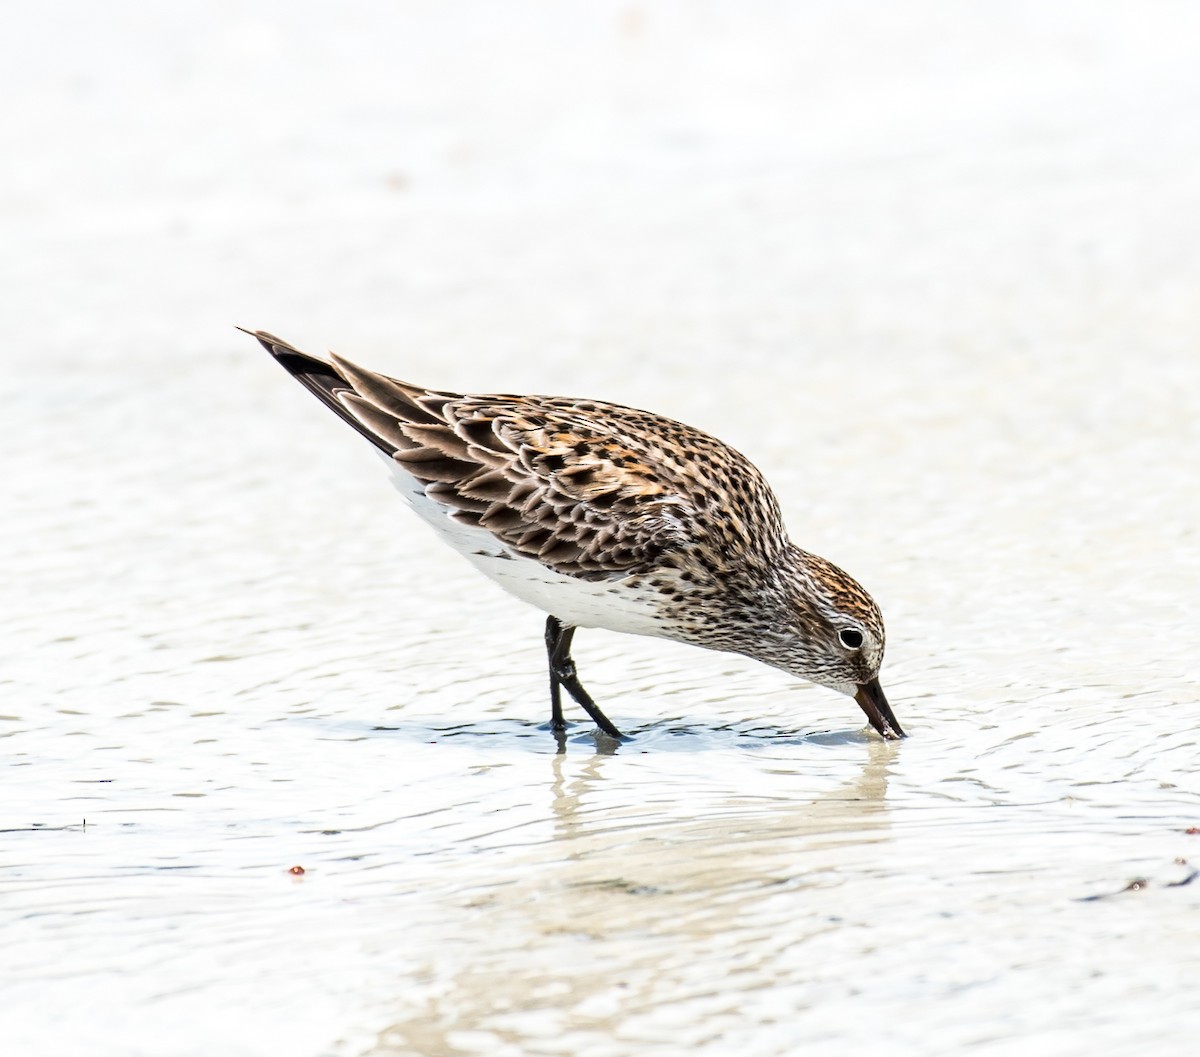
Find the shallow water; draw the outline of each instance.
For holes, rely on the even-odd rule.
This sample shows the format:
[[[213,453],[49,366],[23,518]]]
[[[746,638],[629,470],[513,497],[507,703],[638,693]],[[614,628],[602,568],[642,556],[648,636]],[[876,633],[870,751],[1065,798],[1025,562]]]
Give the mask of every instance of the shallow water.
[[[1200,1025],[1198,708],[1200,389],[1200,94],[1194,14],[1173,4],[1031,10],[934,4],[765,9],[752,21],[732,6],[608,6],[550,16],[537,5],[353,7],[295,17],[290,6],[216,4],[195,8],[59,6],[71,33],[30,3],[0,59],[14,158],[0,172],[4,312],[5,504],[0,524],[0,727],[7,792],[0,817],[0,1030],[8,1053],[301,1055],[955,1053],[1190,1054]],[[854,703],[736,658],[598,632],[579,634],[575,651],[585,683],[632,740],[613,751],[578,724],[560,754],[549,732],[540,617],[482,581],[403,508],[369,450],[283,375],[234,322],[441,387],[585,394],[661,410],[713,431],[748,453],[775,484],[796,540],[848,567],[879,598],[890,627],[884,684],[910,739],[891,745],[864,731]]]

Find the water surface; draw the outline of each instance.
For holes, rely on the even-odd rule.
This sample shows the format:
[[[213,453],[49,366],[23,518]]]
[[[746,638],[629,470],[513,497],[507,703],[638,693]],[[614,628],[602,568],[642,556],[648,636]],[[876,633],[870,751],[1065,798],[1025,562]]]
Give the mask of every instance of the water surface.
[[[0,526],[0,711],[6,794],[0,820],[0,1031],[13,1054],[295,1055],[962,1054],[1189,1054],[1200,1029],[1197,713],[1200,192],[1194,17],[1167,3],[1121,12],[1068,3],[1050,11],[866,4],[841,12],[601,5],[570,15],[523,5],[356,7],[317,13],[266,4],[130,8],[129,20],[68,4],[69,35],[29,4],[0,64],[17,159],[2,171],[5,497]],[[575,640],[583,680],[631,741],[612,752],[579,723],[560,754],[548,732],[541,617],[482,581],[404,509],[369,451],[231,326],[261,327],[434,386],[589,395],[664,411],[715,432],[752,456],[776,486],[795,539],[850,569],[880,599],[890,630],[884,684],[910,739],[883,744],[852,702],[736,658],[593,631]]]

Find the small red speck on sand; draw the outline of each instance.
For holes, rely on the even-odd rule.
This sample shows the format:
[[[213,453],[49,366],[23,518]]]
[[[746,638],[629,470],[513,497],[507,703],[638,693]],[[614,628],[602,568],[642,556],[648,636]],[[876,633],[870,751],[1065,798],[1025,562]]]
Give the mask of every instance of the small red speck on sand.
[[[291,875],[298,876],[304,875],[306,871],[302,866],[297,865],[290,868],[287,872]]]
[[[1189,835],[1200,835],[1200,826],[1194,826],[1187,828],[1184,832]]]

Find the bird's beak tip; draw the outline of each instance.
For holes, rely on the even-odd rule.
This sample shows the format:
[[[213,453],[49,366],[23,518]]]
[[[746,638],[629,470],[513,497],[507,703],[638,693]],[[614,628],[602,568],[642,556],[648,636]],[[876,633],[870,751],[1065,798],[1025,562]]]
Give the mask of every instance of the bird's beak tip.
[[[855,695],[855,699],[862,709],[871,725],[885,740],[899,740],[907,736],[897,720],[887,700],[879,681],[875,678],[858,686]]]

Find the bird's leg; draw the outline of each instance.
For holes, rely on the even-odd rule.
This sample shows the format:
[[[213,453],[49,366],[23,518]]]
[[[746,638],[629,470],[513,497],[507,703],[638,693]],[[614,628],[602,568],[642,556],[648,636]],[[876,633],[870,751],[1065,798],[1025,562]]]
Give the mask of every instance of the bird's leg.
[[[559,621],[553,616],[548,616],[546,625],[545,636],[549,665],[551,704],[551,730],[560,735],[567,727],[562,713],[560,687],[562,682],[556,671],[555,660],[561,638],[565,635],[565,631]]]
[[[565,687],[575,701],[580,705],[603,732],[613,738],[618,739],[623,737],[618,729],[603,713],[579,682],[575,665],[570,656],[570,647],[575,630],[574,626],[565,626],[551,614],[547,620],[545,633],[549,664],[552,714],[551,729],[557,731],[565,730],[561,707],[560,686]]]

